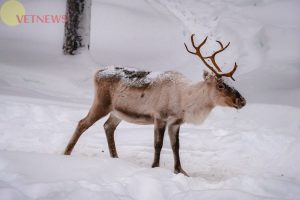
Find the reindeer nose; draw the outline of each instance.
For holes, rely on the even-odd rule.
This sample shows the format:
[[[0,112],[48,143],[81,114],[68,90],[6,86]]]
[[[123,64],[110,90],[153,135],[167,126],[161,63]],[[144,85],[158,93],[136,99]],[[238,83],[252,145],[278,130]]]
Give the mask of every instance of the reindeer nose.
[[[241,107],[242,107],[246,105],[246,100],[243,98],[242,97],[239,101]]]
[[[243,98],[236,98],[236,105],[240,108],[244,107],[246,104],[246,100]]]

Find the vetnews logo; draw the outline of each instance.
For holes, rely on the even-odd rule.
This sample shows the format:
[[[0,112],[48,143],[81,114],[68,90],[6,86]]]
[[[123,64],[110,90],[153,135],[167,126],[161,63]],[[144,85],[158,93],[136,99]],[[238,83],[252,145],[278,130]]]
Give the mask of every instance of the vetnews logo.
[[[23,4],[17,0],[6,0],[2,5],[0,11],[0,16],[3,23],[9,26],[16,26],[20,24],[37,24],[35,23],[42,24],[51,24],[64,23],[68,20],[67,19],[65,15],[42,14],[37,15],[35,14],[26,14],[26,10]]]

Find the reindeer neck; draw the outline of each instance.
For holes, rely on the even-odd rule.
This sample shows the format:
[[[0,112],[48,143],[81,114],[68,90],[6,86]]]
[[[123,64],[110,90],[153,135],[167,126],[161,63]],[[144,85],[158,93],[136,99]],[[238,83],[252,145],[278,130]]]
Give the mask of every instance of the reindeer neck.
[[[182,101],[185,112],[185,122],[195,124],[199,124],[203,122],[214,107],[215,107],[211,98],[208,85],[202,81],[184,88],[183,101]]]

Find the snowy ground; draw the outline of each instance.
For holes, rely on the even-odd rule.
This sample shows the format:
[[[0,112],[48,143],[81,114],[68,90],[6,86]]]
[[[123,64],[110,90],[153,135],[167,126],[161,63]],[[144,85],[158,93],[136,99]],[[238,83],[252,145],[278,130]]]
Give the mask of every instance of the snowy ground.
[[[214,200],[227,199],[247,200],[258,199],[300,199],[300,80],[300,35],[300,2],[295,0],[286,1],[282,0],[213,1],[147,0],[94,0],[93,8],[92,41],[91,55],[82,55],[76,58],[61,56],[63,24],[24,24],[13,28],[0,24],[0,199],[6,199],[177,199],[210,199]],[[116,142],[120,159],[110,159],[102,126],[105,118],[98,122],[84,134],[70,157],[63,156],[62,152],[77,123],[87,112],[93,96],[92,75],[95,70],[105,64],[122,64],[150,70],[178,70],[194,80],[200,80],[203,66],[199,61],[185,52],[183,42],[189,43],[190,33],[196,33],[200,41],[206,34],[211,37],[207,49],[216,48],[213,40],[231,41],[231,46],[220,61],[230,66],[236,59],[239,64],[235,85],[248,100],[248,105],[243,109],[238,111],[222,108],[216,108],[202,126],[184,125],[181,131],[181,156],[183,167],[191,177],[172,174],[173,160],[168,138],[166,136],[162,152],[160,168],[150,169],[153,156],[153,127],[122,123],[116,133]],[[23,0],[27,14],[63,14],[65,1],[52,1]]]

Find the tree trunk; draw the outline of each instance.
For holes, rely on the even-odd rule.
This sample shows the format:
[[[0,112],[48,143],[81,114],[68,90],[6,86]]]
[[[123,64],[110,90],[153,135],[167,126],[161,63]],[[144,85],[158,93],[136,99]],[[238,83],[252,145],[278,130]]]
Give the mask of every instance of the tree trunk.
[[[64,42],[63,47],[63,51],[65,55],[75,55],[80,53],[85,50],[88,50],[90,46],[90,34],[91,12],[91,0],[67,0],[66,12],[66,16],[67,20],[65,24]]]

